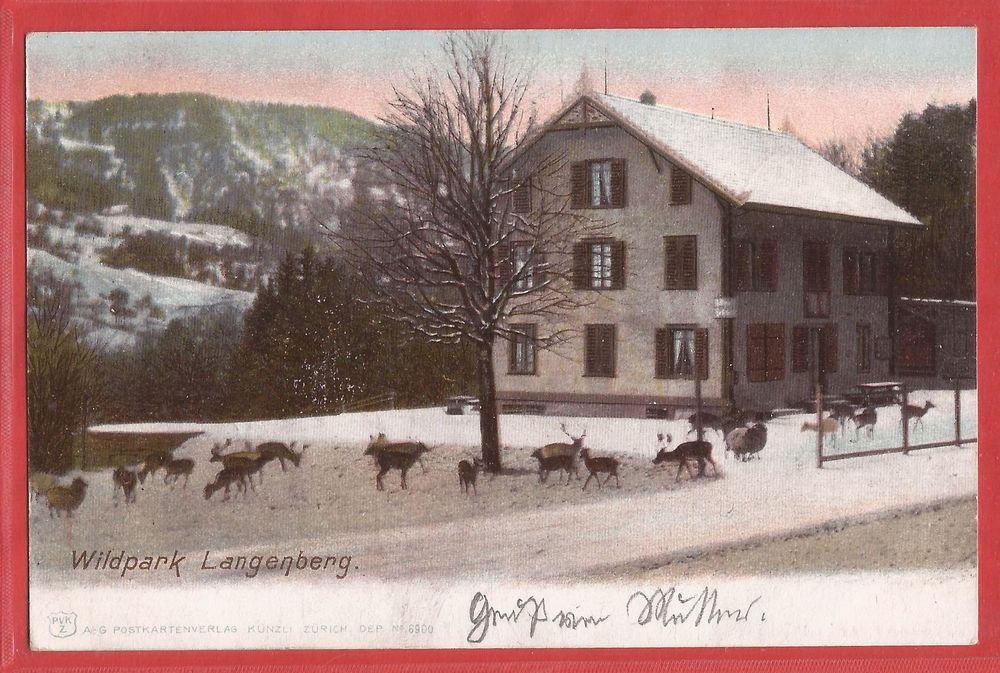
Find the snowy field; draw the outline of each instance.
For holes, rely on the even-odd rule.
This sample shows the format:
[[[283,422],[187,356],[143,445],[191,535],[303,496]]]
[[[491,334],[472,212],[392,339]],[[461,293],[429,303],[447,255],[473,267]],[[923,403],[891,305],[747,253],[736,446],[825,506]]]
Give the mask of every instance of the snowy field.
[[[151,554],[178,550],[198,558],[208,550],[215,554],[324,552],[351,555],[361,576],[372,579],[519,578],[566,581],[629,576],[691,553],[824,528],[832,522],[862,522],[940,502],[969,499],[977,493],[977,444],[827,463],[823,469],[815,468],[815,435],[799,430],[809,414],[781,417],[769,423],[768,442],[759,459],[743,463],[725,455],[720,437],[709,430],[720,477],[675,481],[676,466],[654,467],[657,431],[672,434],[674,446],[687,434],[687,421],[501,416],[506,473],[493,479],[481,474],[477,494],[467,497],[460,492],[455,464],[478,453],[478,415],[448,416],[440,407],[230,424],[169,423],[96,427],[96,431],[204,431],[175,451],[175,456],[195,458],[196,468],[187,488],[164,486],[159,474],[146,483],[133,505],[114,504],[110,470],[83,474],[90,486],[85,500],[72,520],[51,519],[42,502],[33,504],[30,515],[32,576],[48,583],[80,582],[69,561],[73,549],[109,549]],[[211,445],[228,437],[237,443],[282,440],[308,444],[300,466],[283,472],[276,462],[268,465],[257,493],[223,502],[219,493],[209,502],[201,494],[220,466],[209,461]],[[566,439],[558,427],[563,421],[576,435],[587,429],[586,444],[594,454],[615,454],[622,460],[621,488],[581,488],[583,481],[539,483],[530,450],[542,444]],[[409,472],[409,490],[400,490],[398,471],[386,475],[386,492],[375,491],[375,469],[363,450],[370,434],[384,431],[391,440],[417,439],[434,447],[425,457],[426,473],[416,466]],[[911,393],[913,405],[930,399],[934,405],[911,438],[916,443],[953,437],[952,393],[945,391]],[[838,438],[831,451],[865,450],[900,443],[899,409],[881,408],[874,439],[852,442],[853,430]],[[963,436],[976,436],[976,391],[962,392]],[[115,573],[88,573],[86,582],[115,581]],[[184,581],[220,581],[218,575],[191,574]],[[132,582],[156,583],[158,575],[136,575]]]

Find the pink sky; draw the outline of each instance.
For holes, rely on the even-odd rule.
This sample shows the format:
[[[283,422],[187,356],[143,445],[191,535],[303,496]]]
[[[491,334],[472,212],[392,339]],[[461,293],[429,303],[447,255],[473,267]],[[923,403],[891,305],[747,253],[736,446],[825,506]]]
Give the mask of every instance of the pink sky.
[[[654,30],[620,31],[515,31],[502,34],[516,58],[532,69],[535,86],[531,98],[543,117],[558,107],[586,64],[596,87],[603,88],[603,67],[607,61],[610,93],[635,97],[648,88],[666,105],[753,124],[766,125],[766,96],[770,96],[772,125],[778,128],[787,117],[798,134],[813,142],[835,137],[859,140],[891,131],[901,115],[933,103],[964,103],[976,96],[976,35],[973,28],[878,28],[870,29]],[[242,100],[260,100],[322,105],[346,109],[371,119],[383,113],[393,84],[403,84],[407,74],[438,55],[442,33],[368,31],[364,32],[254,33],[88,33],[32,34],[27,43],[28,97],[49,100],[88,100],[119,93],[195,91]]]

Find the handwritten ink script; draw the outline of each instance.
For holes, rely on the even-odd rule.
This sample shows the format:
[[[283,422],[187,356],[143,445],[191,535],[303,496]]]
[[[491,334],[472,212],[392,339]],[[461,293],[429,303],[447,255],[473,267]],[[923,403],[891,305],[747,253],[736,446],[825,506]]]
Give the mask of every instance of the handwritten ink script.
[[[624,603],[626,620],[638,626],[659,625],[663,627],[717,625],[748,623],[754,620],[765,621],[765,614],[758,605],[762,597],[758,596],[742,604],[722,604],[717,589],[706,586],[687,594],[676,587],[658,588],[650,592],[635,590]],[[533,595],[517,599],[513,604],[503,607],[494,607],[484,593],[478,591],[472,598],[469,608],[470,629],[467,635],[467,642],[475,644],[483,643],[492,628],[501,624],[524,625],[530,638],[534,638],[539,627],[543,625],[570,630],[593,629],[612,619],[612,614],[594,614],[577,606],[572,610],[561,609],[550,614],[545,598],[537,598]]]

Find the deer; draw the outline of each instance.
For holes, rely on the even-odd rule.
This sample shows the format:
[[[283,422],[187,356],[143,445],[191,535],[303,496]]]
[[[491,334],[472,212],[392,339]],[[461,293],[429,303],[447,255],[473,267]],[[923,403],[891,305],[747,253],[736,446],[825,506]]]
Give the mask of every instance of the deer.
[[[874,434],[874,429],[877,422],[877,413],[874,406],[868,406],[856,414],[851,419],[855,425],[855,439],[852,441],[858,441],[860,429],[864,429],[868,438],[873,440]]]
[[[460,486],[467,496],[470,484],[477,496],[476,484],[478,473],[482,466],[482,463],[478,457],[474,457],[471,463],[466,460],[461,460],[458,464],[458,473]]]
[[[657,465],[667,462],[676,462],[678,466],[675,482],[679,481],[682,470],[686,469],[690,477],[694,478],[689,462],[693,460],[698,463],[699,469],[698,477],[705,476],[706,463],[712,464],[714,475],[718,477],[717,466],[711,456],[712,444],[703,440],[680,443],[674,450],[660,449],[652,462]]]
[[[54,513],[61,517],[60,512],[66,512],[68,517],[72,517],[72,513],[80,506],[86,494],[88,483],[78,476],[73,481],[70,486],[54,486],[45,493],[48,504],[51,519]]]
[[[375,457],[377,463],[377,457],[379,453],[387,451],[392,452],[413,452],[417,446],[424,447],[420,454],[431,449],[424,444],[419,442],[392,442],[388,441],[385,434],[380,432],[377,437],[370,435],[370,441],[363,455],[371,455]],[[423,473],[428,472],[419,454],[417,459],[421,467]]]
[[[204,489],[204,499],[209,500],[216,491],[225,488],[223,501],[230,500],[230,487],[235,484],[238,492],[246,493],[247,470],[245,468],[233,467],[223,467],[212,482],[209,483]]]
[[[242,469],[249,475],[256,471],[258,475],[258,479],[262,482],[262,472],[258,470],[251,471],[251,468],[255,466],[261,455],[258,451],[251,448],[249,442],[245,442],[244,446],[244,450],[227,453],[222,453],[222,448],[217,443],[212,447],[210,462],[221,462],[224,468]],[[231,444],[228,439],[225,446]],[[252,487],[252,476],[250,482]]]
[[[280,463],[283,472],[287,471],[286,464],[286,460],[290,461],[295,467],[299,466],[302,455],[309,445],[303,445],[301,450],[297,454],[292,450],[296,442],[294,441],[289,444],[282,442],[275,441],[261,444],[255,448],[262,458],[266,458],[269,461],[277,459]]]
[[[185,478],[182,487],[186,488],[190,476],[193,471],[195,463],[192,459],[170,459],[164,465],[165,472],[164,479],[164,484],[170,483],[172,489],[181,475]]]
[[[560,454],[552,455],[547,457],[543,455],[544,448],[536,449],[530,456],[539,462],[539,483],[546,482],[551,471],[560,470],[560,483],[562,479],[562,473],[565,472],[568,486],[570,482],[570,474],[575,472],[575,456],[571,455]]]
[[[146,477],[150,474],[154,474],[159,468],[163,467],[171,458],[170,452],[166,451],[156,451],[147,455],[144,462],[143,468],[139,471],[138,476],[140,483],[144,483]]]
[[[700,418],[702,430],[711,429],[725,436],[726,432],[725,428],[731,423],[731,429],[741,424],[736,416],[728,416],[724,418],[709,412],[701,411],[692,414],[687,418],[690,428],[687,434],[689,435],[697,431],[698,423]]]
[[[376,490],[385,490],[382,479],[384,475],[393,469],[399,469],[401,473],[401,489],[407,489],[406,475],[408,471],[419,459],[421,455],[430,449],[422,442],[401,442],[387,445],[381,450],[375,453],[375,459],[380,469],[376,477]],[[395,446],[396,448],[389,448]]]
[[[538,458],[541,464],[542,459],[554,458],[560,456],[564,456],[569,458],[569,469],[567,472],[567,479],[571,471],[579,480],[578,465],[576,461],[576,457],[583,447],[583,441],[587,433],[585,428],[582,435],[575,437],[568,432],[565,423],[561,423],[560,426],[563,433],[572,440],[571,443],[559,442],[547,444],[536,451],[540,454],[540,458],[533,453],[532,456]]]
[[[846,402],[837,402],[831,406],[829,418],[837,421],[840,426],[841,435],[845,434],[847,421],[853,419],[856,413],[855,408],[850,404]]]
[[[33,493],[34,497],[36,501],[40,499],[52,488],[60,485],[58,479],[49,473],[38,471],[30,472],[29,479],[29,484]]]
[[[599,488],[607,484],[613,475],[616,480],[616,487],[620,489],[620,481],[618,473],[619,462],[616,458],[610,457],[592,457],[588,448],[585,447],[580,450],[580,454],[589,473],[582,490],[585,490],[591,478],[596,478]],[[608,475],[605,480],[604,484],[601,483],[599,475],[603,473]]]
[[[901,422],[906,423],[912,420],[914,421],[914,430],[919,422],[921,429],[923,429],[923,418],[929,410],[935,406],[931,401],[927,400],[923,407],[908,404],[901,407]]]
[[[803,423],[801,427],[801,432],[805,432],[809,431],[816,432],[821,432],[829,437],[832,443],[836,438],[836,433],[840,424],[834,418],[823,418],[819,424],[815,421],[808,421]]]
[[[125,497],[125,503],[135,502],[135,492],[138,481],[138,477],[136,472],[128,469],[123,466],[119,466],[113,472],[112,477],[114,486],[113,497],[116,501],[120,489]]]

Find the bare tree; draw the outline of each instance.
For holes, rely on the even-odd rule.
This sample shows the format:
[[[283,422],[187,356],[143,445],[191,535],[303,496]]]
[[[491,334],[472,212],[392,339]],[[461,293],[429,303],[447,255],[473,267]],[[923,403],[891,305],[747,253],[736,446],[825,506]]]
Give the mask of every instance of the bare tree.
[[[476,348],[483,460],[490,471],[501,470],[493,349],[499,340],[531,339],[535,349],[551,348],[571,334],[558,317],[582,305],[592,293],[572,292],[573,241],[600,233],[604,226],[570,209],[569,165],[559,153],[532,152],[531,159],[517,151],[525,139],[528,75],[512,63],[496,35],[466,34],[444,40],[445,70],[411,78],[407,91],[396,89],[380,140],[366,156],[392,187],[383,199],[360,200],[349,227],[328,229],[386,314],[433,341],[472,343]],[[518,320],[539,324],[533,336],[518,326]]]
[[[860,172],[859,159],[860,153],[856,143],[834,138],[822,142],[815,150],[831,163],[845,172],[855,177],[859,176]]]

